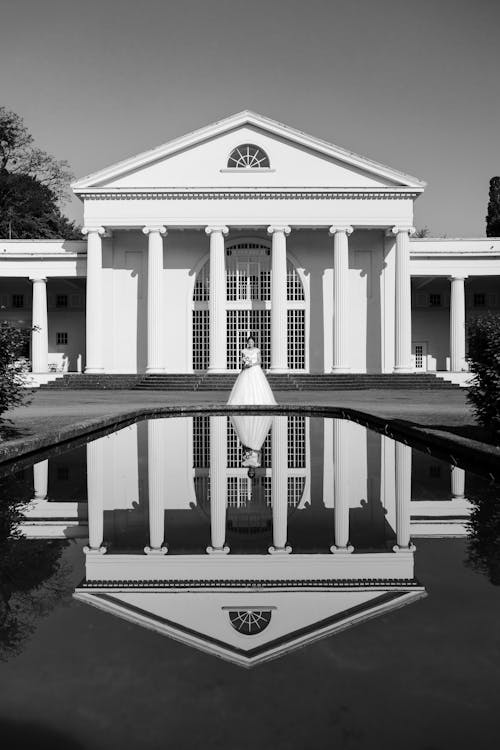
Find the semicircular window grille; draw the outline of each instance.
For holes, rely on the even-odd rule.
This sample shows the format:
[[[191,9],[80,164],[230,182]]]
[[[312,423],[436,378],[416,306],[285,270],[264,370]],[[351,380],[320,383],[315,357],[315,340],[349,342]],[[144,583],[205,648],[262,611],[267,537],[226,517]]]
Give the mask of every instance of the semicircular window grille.
[[[246,635],[254,635],[263,631],[270,623],[272,613],[271,610],[264,610],[247,609],[241,610],[229,611],[229,617],[232,627],[240,633]]]
[[[244,144],[235,148],[230,154],[227,165],[228,168],[247,169],[255,169],[270,168],[269,156],[259,147],[253,144]]]

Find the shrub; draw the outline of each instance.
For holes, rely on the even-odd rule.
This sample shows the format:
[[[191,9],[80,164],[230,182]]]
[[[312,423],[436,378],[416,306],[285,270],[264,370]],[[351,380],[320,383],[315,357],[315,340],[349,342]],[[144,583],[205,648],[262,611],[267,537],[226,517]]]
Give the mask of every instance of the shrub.
[[[30,333],[30,330],[16,328],[3,322],[0,326],[0,417],[8,409],[24,401],[26,392],[23,386],[25,376],[27,372],[27,363],[23,356]]]
[[[472,321],[469,326],[469,369],[475,375],[468,393],[468,399],[472,406],[477,419],[481,425],[496,437],[500,439],[500,316],[491,314]]]

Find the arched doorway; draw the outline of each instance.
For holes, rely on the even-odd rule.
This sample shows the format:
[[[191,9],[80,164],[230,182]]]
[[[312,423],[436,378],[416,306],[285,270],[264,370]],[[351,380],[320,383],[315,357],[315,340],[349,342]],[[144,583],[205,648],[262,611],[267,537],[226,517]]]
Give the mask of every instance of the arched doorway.
[[[239,369],[240,353],[249,334],[256,336],[261,353],[264,370],[270,367],[271,275],[271,250],[269,241],[255,238],[233,240],[226,243],[226,313],[227,335],[227,370],[234,371]],[[304,371],[306,367],[306,303],[304,289],[300,276],[292,261],[287,259],[287,320],[288,366],[292,371]],[[209,262],[208,258],[197,274],[193,295],[192,364],[194,371],[203,371],[209,367]]]

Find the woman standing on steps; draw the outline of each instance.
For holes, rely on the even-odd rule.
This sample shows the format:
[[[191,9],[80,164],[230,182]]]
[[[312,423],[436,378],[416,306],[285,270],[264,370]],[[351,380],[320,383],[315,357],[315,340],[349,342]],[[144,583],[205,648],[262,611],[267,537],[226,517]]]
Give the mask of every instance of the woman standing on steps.
[[[255,346],[255,340],[253,336],[249,336],[246,341],[246,348],[241,351],[242,369],[234,385],[228,400],[228,405],[277,405],[272,390],[261,367],[261,358],[260,349]]]

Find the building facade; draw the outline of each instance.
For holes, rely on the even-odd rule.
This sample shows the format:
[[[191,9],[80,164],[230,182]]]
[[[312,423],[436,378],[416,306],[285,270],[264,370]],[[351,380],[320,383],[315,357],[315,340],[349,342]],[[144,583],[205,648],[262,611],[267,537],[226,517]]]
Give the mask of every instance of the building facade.
[[[337,372],[382,373],[422,371],[466,372],[466,322],[484,310],[500,310],[500,239],[414,239],[413,205],[426,186],[421,181],[251,112],[243,112],[77,181],[72,188],[84,203],[84,241],[0,241],[0,306],[2,319],[24,328],[35,327],[29,353],[33,374],[42,379],[50,372],[127,373],[158,373],[225,372],[239,369],[239,351],[250,332],[257,338],[266,368],[273,372]]]

